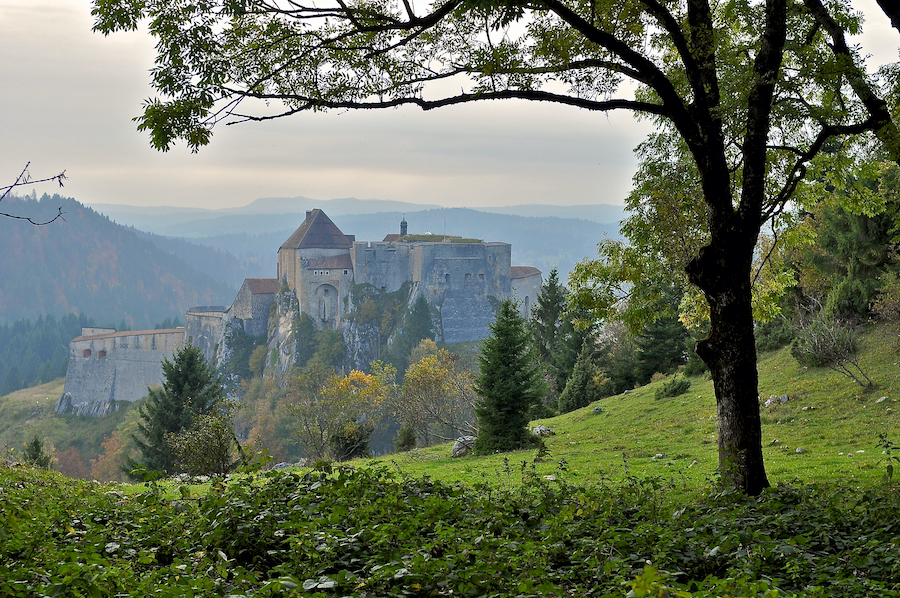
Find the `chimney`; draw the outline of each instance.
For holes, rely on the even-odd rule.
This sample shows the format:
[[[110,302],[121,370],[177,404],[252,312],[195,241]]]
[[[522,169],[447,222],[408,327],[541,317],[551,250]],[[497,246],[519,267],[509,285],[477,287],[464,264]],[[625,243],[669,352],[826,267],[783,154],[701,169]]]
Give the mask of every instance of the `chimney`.
[[[312,212],[311,210],[307,210],[306,213],[306,221],[309,221],[311,216]]]

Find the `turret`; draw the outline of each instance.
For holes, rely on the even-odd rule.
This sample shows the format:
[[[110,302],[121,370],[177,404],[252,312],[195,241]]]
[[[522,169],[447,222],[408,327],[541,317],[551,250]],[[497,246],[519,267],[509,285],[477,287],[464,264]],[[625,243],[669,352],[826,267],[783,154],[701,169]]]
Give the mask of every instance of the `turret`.
[[[402,237],[407,235],[407,232],[408,226],[404,216],[400,223],[400,236]]]

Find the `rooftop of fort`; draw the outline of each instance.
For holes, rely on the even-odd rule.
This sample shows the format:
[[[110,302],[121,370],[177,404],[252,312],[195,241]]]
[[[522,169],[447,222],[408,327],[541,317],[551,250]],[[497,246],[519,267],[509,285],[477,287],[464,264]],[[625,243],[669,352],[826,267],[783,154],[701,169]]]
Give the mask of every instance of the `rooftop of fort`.
[[[170,329],[157,329],[149,330],[104,332],[97,334],[89,333],[85,334],[84,329],[82,336],[72,339],[73,342],[88,340],[97,340],[133,336],[141,336],[157,334],[171,334],[175,333],[184,334],[184,327]]]

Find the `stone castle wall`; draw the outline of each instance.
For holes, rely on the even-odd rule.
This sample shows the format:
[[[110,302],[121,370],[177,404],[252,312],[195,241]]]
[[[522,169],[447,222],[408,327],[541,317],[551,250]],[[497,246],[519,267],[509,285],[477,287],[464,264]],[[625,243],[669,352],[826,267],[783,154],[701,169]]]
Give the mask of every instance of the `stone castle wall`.
[[[61,413],[67,412],[101,414],[117,401],[136,401],[146,396],[149,387],[159,384],[163,381],[162,360],[172,358],[177,350],[181,348],[185,339],[185,329],[168,329],[166,330],[104,333],[77,337],[70,342],[70,355],[64,391],[57,405],[57,411]]]
[[[206,361],[214,367],[217,357],[217,348],[220,342],[223,330],[223,324],[226,311],[225,306],[199,306],[188,309],[185,316],[185,340],[200,348]]]

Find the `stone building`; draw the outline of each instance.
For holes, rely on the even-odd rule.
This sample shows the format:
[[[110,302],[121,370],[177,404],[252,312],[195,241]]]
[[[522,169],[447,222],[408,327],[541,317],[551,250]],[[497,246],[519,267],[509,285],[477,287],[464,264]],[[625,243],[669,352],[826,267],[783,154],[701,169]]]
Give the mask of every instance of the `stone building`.
[[[98,415],[103,415],[113,409],[116,401],[136,401],[146,396],[149,387],[163,382],[162,365],[163,359],[170,359],[183,346],[185,334],[182,328],[157,330],[120,332],[110,329],[84,328],[81,335],[70,342],[69,353],[69,364],[66,375],[64,391],[56,406],[56,412]]]
[[[520,301],[526,318],[541,289],[541,271],[529,266],[511,266],[510,244],[442,236],[409,234],[405,218],[400,224],[399,234],[389,234],[380,242],[357,242],[354,236],[345,234],[319,209],[307,212],[304,222],[278,249],[278,279],[246,279],[231,306],[200,306],[187,309],[184,329],[117,332],[112,329],[86,328],[70,344],[70,357],[64,392],[57,405],[57,411],[104,415],[119,401],[134,401],[146,396],[148,388],[163,381],[161,364],[187,342],[199,347],[212,367],[220,367],[232,353],[228,340],[238,331],[251,336],[265,336],[275,352],[290,353],[294,316],[299,312],[308,314],[319,328],[341,329],[350,342],[354,333],[348,319],[354,284],[367,284],[390,293],[407,286],[410,290],[409,305],[423,295],[438,318],[435,323],[438,339],[451,343],[476,340],[487,337],[497,303],[510,295]],[[273,304],[280,305],[272,322],[269,317]],[[282,365],[290,362],[286,353]]]
[[[279,289],[279,283],[277,279],[247,278],[244,282],[228,312],[228,316],[241,320],[243,324],[243,331],[250,336],[263,336],[267,334],[267,322],[271,305],[275,300],[275,296]]]
[[[535,300],[540,288],[540,271],[531,267],[518,267],[515,294],[512,285],[511,248],[509,244],[435,235],[410,235],[405,218],[400,224],[400,234],[389,234],[381,242],[358,242],[353,235],[344,235],[323,211],[317,209],[307,212],[306,219],[280,248],[278,254],[278,279],[296,294],[301,312],[310,315],[319,327],[338,328],[346,318],[352,284],[368,284],[388,292],[398,291],[406,282],[412,285],[411,303],[422,294],[441,316],[437,326],[445,342],[475,341],[488,335],[488,324],[493,320],[494,303],[513,294],[527,306]]]

